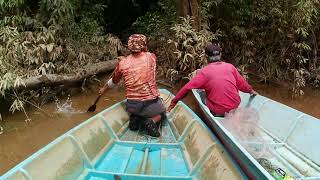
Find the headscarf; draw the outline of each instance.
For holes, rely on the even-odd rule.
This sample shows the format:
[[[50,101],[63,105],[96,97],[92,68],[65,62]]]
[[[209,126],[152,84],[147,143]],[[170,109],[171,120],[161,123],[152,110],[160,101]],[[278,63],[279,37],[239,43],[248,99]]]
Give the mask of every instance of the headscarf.
[[[134,34],[130,36],[128,40],[128,48],[131,52],[135,52],[135,53],[143,51],[146,51],[147,49],[147,40],[146,36],[145,36],[142,34]]]

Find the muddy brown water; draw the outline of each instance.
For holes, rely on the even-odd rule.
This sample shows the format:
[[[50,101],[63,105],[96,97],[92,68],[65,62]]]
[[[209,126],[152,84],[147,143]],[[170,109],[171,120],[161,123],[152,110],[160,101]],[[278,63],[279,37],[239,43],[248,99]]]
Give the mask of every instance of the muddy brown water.
[[[253,84],[254,89],[260,93],[262,95],[279,102],[287,105],[298,110],[315,117],[319,119],[320,119],[320,89],[305,89],[304,92],[305,94],[302,96],[297,98],[293,98],[292,96],[291,89],[289,89],[285,87],[279,87],[271,85],[261,84]]]
[[[16,113],[13,115],[3,117],[4,121],[0,122],[0,125],[5,129],[0,136],[0,175],[1,175],[53,140],[92,116],[93,115],[114,104],[119,101],[124,99],[125,92],[123,88],[119,88],[108,91],[98,103],[96,112],[92,113],[85,113],[97,96],[96,92],[92,92],[84,93],[71,97],[72,103],[72,107],[78,112],[72,113],[57,113],[56,107],[56,103],[51,103],[44,106],[41,108],[47,113],[44,113],[36,109],[28,111],[30,122],[25,122],[25,115],[22,113]],[[292,99],[290,92],[287,88],[276,88],[272,86],[257,84],[253,85],[257,91],[261,94],[311,115],[320,118],[320,90],[307,90],[304,98]],[[201,117],[200,109],[190,92],[189,95],[183,100]],[[177,89],[169,90],[175,93]]]

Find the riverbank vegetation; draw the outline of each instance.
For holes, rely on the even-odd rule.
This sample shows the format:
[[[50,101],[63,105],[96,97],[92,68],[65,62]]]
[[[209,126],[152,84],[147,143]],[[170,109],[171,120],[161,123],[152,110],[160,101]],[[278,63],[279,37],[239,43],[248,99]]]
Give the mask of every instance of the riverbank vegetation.
[[[45,87],[41,83],[34,88],[26,88],[26,80],[43,75],[49,75],[75,76],[82,72],[84,67],[115,59],[124,48],[128,36],[133,33],[142,33],[148,36],[150,50],[156,53],[158,57],[158,75],[174,81],[179,81],[190,76],[197,69],[206,64],[203,48],[209,42],[219,43],[223,50],[223,58],[236,65],[240,71],[250,78],[255,78],[266,83],[277,81],[291,81],[293,95],[302,95],[304,86],[320,87],[320,66],[318,54],[319,34],[319,12],[320,3],[316,0],[265,1],[231,0],[224,1],[216,0],[153,0],[149,1],[135,0],[104,1],[100,0],[0,0],[0,92],[2,97],[12,102],[10,111],[23,110],[26,105],[41,106],[41,96],[53,93],[54,87]],[[82,82],[86,82],[93,78],[80,78]]]
[[[29,89],[27,81],[34,77],[45,80],[48,76],[38,76],[40,75],[55,74],[59,75],[68,74],[78,74],[77,70],[88,65],[116,58],[117,52],[121,47],[121,41],[116,37],[105,32],[103,24],[104,20],[101,16],[105,8],[101,1],[83,1],[79,4],[77,1],[59,0],[41,0],[37,1],[11,0],[0,0],[0,14],[1,18],[0,25],[0,92],[3,97],[13,101],[9,111],[24,110],[25,104],[35,104],[29,101],[34,101],[43,94],[50,94],[53,88],[40,86]],[[57,77],[62,79],[62,76]]]

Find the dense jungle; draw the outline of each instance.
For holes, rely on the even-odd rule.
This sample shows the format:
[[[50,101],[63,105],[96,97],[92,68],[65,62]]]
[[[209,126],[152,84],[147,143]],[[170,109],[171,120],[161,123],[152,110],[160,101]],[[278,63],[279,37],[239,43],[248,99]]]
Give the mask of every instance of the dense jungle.
[[[118,61],[117,57],[128,55],[127,41],[130,34],[139,33],[146,35],[148,39],[148,49],[157,55],[157,77],[159,85],[176,90],[190,79],[195,72],[207,64],[204,48],[209,43],[218,44],[222,49],[222,59],[236,66],[239,71],[260,93],[313,115],[319,118],[320,82],[320,57],[318,48],[320,44],[320,17],[319,13],[320,5],[319,0],[265,0],[259,1],[235,0],[113,0],[0,0],[0,137],[2,133],[3,147],[0,151],[17,151],[19,147],[9,142],[16,140],[22,143],[33,139],[36,131],[48,131],[55,129],[48,135],[44,135],[35,146],[19,155],[2,155],[8,165],[0,169],[0,174],[57,136],[89,117],[85,115],[76,115],[74,122],[56,122],[60,117],[51,114],[59,104],[57,99],[73,99],[75,108],[85,111],[93,100],[99,86],[103,85],[107,76],[112,72]],[[114,101],[123,100],[123,88],[117,94],[117,90],[111,91],[102,104],[110,106]],[[14,131],[19,132],[20,135],[9,134]],[[70,116],[65,116],[61,119],[70,119]],[[28,134],[21,139],[20,134]],[[34,132],[28,132],[33,126]]]

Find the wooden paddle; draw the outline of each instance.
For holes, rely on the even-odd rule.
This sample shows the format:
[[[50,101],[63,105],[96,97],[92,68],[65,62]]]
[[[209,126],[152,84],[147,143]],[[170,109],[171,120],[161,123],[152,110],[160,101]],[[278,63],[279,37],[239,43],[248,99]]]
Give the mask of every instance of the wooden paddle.
[[[88,108],[87,112],[94,112],[96,109],[96,105],[99,100],[101,97],[101,95],[99,95],[96,99],[93,105]]]
[[[102,94],[100,94],[96,99],[93,105],[88,108],[87,112],[94,112],[96,109],[96,105],[100,98],[101,98]],[[108,79],[110,79],[114,73],[114,71],[109,77]]]

